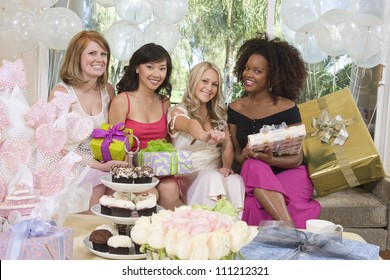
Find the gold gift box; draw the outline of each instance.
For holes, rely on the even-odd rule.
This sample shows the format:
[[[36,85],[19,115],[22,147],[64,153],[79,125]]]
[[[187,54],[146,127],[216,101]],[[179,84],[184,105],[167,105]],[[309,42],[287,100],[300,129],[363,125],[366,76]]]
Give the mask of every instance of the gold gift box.
[[[303,145],[304,156],[310,176],[318,195],[322,196],[383,178],[385,174],[382,164],[375,145],[364,122],[352,96],[348,89],[343,89],[320,98],[303,103],[299,105],[302,121],[306,127],[307,135]],[[343,145],[334,145],[332,138],[327,144],[314,134],[315,130],[312,125],[314,119],[320,118],[325,109],[333,119],[339,115],[346,123],[346,129],[348,137]]]
[[[119,160],[124,160],[126,155],[124,138],[121,140],[117,139],[113,139],[113,141],[109,145],[109,152],[112,159],[103,158],[102,151],[102,144],[105,139],[106,138],[101,137],[97,138],[93,138],[90,142],[90,146],[95,159],[100,161]],[[131,137],[133,130],[128,128],[124,128],[123,131],[127,135],[129,142],[129,148],[131,148],[133,144],[133,137]],[[107,131],[113,126],[110,124],[102,124],[99,129]]]

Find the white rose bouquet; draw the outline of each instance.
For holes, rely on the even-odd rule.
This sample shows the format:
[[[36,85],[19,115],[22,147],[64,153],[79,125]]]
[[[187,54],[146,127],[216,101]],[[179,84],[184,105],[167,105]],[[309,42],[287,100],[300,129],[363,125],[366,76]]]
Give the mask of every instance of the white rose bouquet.
[[[155,259],[207,260],[230,259],[235,259],[240,256],[239,250],[252,241],[259,231],[254,227],[248,227],[245,221],[240,221],[234,217],[217,211],[232,208],[228,207],[221,207],[221,204],[229,204],[230,202],[223,200],[211,210],[206,207],[196,206],[193,207],[185,206],[178,208],[174,211],[166,210],[162,210],[151,217],[141,217],[135,224],[131,231],[131,237],[134,242],[141,245],[141,251],[147,253],[150,258]]]

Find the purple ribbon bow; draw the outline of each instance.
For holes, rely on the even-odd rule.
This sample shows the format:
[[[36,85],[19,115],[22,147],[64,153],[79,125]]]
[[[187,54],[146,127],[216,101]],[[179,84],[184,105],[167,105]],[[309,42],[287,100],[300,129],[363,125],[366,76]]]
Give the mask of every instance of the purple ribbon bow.
[[[95,128],[92,133],[92,137],[95,138],[104,138],[104,142],[103,140],[101,147],[102,157],[103,161],[108,161],[112,159],[109,149],[110,143],[111,143],[115,140],[114,139],[122,141],[124,141],[127,148],[128,150],[129,148],[129,144],[127,136],[129,134],[123,130],[125,130],[125,125],[122,121],[111,127],[108,128],[108,130],[104,130],[99,128]]]

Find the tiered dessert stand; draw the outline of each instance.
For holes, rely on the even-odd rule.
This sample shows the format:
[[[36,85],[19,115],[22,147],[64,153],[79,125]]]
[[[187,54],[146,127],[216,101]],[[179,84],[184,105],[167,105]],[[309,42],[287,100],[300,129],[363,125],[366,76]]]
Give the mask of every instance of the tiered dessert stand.
[[[101,177],[101,182],[106,186],[114,191],[128,193],[129,197],[130,197],[132,193],[141,193],[149,190],[156,186],[159,182],[158,178],[153,177],[151,183],[141,184],[129,184],[112,182],[112,178],[110,174]],[[126,234],[129,235],[130,225],[133,225],[140,217],[122,217],[107,215],[101,213],[101,207],[99,203],[91,207],[91,211],[96,215],[104,218],[111,222],[118,224],[127,225]],[[93,250],[92,244],[89,240],[89,234],[84,239],[84,245],[93,253],[97,255],[105,258],[114,259],[142,259],[146,258],[146,254],[139,254],[121,255],[111,254],[107,252],[102,252]],[[129,151],[126,149],[128,156],[129,163],[132,167],[134,154],[138,153],[139,147],[139,142],[138,138],[133,135],[134,139],[136,139],[138,146],[135,152]]]

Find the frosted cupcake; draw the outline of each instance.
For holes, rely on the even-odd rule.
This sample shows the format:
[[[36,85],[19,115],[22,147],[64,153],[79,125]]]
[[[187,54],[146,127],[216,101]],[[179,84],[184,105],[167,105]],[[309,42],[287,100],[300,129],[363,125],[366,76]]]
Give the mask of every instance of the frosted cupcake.
[[[115,235],[108,239],[107,243],[108,247],[108,252],[111,254],[127,255],[133,253],[134,255],[135,251],[134,248],[133,243],[130,237],[126,235]]]
[[[131,217],[131,215],[133,211],[136,208],[134,203],[132,201],[123,199],[116,199],[112,202],[111,209],[112,216],[125,217]]]
[[[104,252],[108,252],[108,247],[107,243],[109,238],[113,236],[118,235],[118,231],[116,227],[114,225],[110,224],[104,224],[95,228],[95,230],[90,234],[89,239],[92,243],[93,249],[97,251]]]
[[[136,172],[137,176],[138,177],[134,179],[134,183],[138,184],[142,184],[151,183],[154,175],[154,171],[152,167],[148,166],[138,166],[134,168],[134,172]]]
[[[137,195],[134,200],[135,208],[140,216],[151,216],[152,214],[157,212],[157,202],[156,195],[155,195],[151,193],[142,193],[144,194]]]
[[[131,184],[134,183],[135,178],[137,178],[137,174],[134,170],[133,168],[128,165],[123,165],[117,164],[112,166],[111,165],[110,173],[112,177],[112,182],[119,183]]]
[[[112,211],[111,208],[113,204],[116,200],[116,198],[110,195],[103,195],[99,200],[99,201],[101,208],[101,214],[106,215],[112,215]]]

